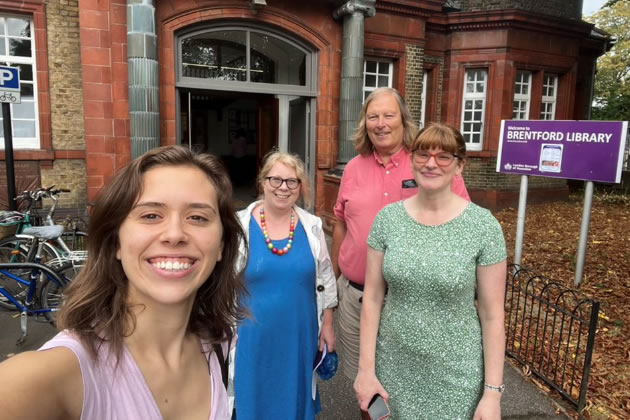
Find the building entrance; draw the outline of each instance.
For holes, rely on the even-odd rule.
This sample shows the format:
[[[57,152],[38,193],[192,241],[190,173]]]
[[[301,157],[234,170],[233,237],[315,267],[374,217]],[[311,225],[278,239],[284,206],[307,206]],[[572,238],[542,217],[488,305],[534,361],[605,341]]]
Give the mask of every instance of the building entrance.
[[[180,111],[180,130],[179,134],[182,144],[187,144],[194,149],[208,152],[220,157],[229,172],[234,188],[236,208],[243,208],[258,196],[256,179],[265,155],[275,148],[279,150],[297,154],[307,165],[307,174],[310,166],[311,99],[295,96],[192,89],[181,89],[179,93]]]

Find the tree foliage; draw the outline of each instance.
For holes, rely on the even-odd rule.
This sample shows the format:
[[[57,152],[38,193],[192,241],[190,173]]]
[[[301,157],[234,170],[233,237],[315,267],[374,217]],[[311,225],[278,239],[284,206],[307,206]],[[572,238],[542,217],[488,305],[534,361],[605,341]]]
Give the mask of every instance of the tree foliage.
[[[595,24],[597,28],[605,31],[615,38],[616,42],[612,49],[598,59],[594,91],[594,102],[592,118],[600,120],[630,120],[630,1],[609,0],[600,10],[591,15],[584,18],[585,20]]]

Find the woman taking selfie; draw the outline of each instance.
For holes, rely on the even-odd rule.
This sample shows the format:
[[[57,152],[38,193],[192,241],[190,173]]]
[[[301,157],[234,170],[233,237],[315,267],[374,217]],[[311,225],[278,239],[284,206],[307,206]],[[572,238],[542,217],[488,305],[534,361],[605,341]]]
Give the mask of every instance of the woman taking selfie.
[[[465,200],[452,191],[451,182],[463,170],[466,152],[464,139],[456,129],[445,125],[433,124],[420,132],[411,145],[411,166],[419,192],[410,198],[387,206],[376,216],[369,235],[365,289],[362,306],[359,370],[354,387],[362,409],[366,409],[372,397],[377,393],[388,400],[393,419],[456,419],[499,420],[505,342],[503,305],[506,273],[506,249],[501,226],[489,211]],[[479,298],[475,304],[475,289]],[[387,286],[387,299],[383,302]]]
[[[38,351],[19,354],[0,364],[0,397],[5,418],[52,419],[229,419],[226,389],[222,380],[222,371],[213,346],[222,344],[221,353],[228,354],[226,338],[231,335],[231,326],[241,317],[237,304],[244,287],[235,268],[242,231],[232,209],[231,183],[219,161],[211,155],[198,155],[180,146],[168,146],[147,152],[119,171],[101,193],[92,212],[88,241],[89,260],[68,289],[58,320],[62,331]]]
[[[267,157],[258,177],[262,200],[253,203],[238,215],[246,235],[249,254],[244,276],[249,295],[243,304],[252,316],[238,326],[239,343],[236,347],[234,380],[236,419],[240,420],[257,419],[312,419],[319,410],[319,399],[312,389],[313,364],[317,351],[327,345],[328,351],[335,349],[332,308],[337,304],[335,280],[322,226],[321,219],[296,206],[299,196],[308,204],[310,195],[308,182],[303,164],[297,157],[276,151]],[[246,264],[247,247],[243,242],[241,263]]]

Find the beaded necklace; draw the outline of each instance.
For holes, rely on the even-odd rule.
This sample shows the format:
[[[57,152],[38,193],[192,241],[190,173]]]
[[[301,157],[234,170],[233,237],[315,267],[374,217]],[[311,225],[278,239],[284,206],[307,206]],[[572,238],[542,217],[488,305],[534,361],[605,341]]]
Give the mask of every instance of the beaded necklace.
[[[291,212],[290,221],[289,239],[286,245],[283,249],[277,249],[273,244],[269,236],[267,231],[265,217],[264,208],[262,205],[259,212],[260,216],[260,222],[263,235],[268,248],[272,253],[276,255],[281,256],[288,253],[291,248],[293,240],[295,227],[295,218],[293,212]]]

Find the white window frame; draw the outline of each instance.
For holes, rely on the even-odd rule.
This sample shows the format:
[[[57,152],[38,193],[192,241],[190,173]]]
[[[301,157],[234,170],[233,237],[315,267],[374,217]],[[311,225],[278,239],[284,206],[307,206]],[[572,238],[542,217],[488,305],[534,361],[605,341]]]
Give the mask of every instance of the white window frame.
[[[11,104],[11,118],[14,149],[40,149],[40,134],[39,119],[38,96],[36,56],[35,33],[35,28],[32,16],[5,14],[0,12],[0,20],[4,25],[4,32],[0,34],[3,38],[1,42],[5,42],[6,47],[5,54],[0,56],[0,62],[6,63],[10,66],[17,64],[24,64],[31,65],[33,81],[20,81],[21,88],[25,85],[33,85],[33,100],[25,99],[25,95],[21,95],[21,103],[33,103],[34,118],[22,118],[16,117],[15,107],[21,105]],[[12,35],[8,36],[8,30],[7,19],[14,18],[25,20],[29,22],[30,26],[31,57],[22,57],[9,55],[8,44],[6,40],[10,38],[25,39],[30,38]],[[15,123],[21,121],[34,121],[35,133],[35,137],[20,137],[16,136]],[[0,136],[0,149],[4,150],[4,136]],[[0,125],[2,121],[0,118]]]
[[[484,131],[485,111],[487,98],[488,72],[488,68],[470,68],[465,70],[463,85],[461,122],[461,132],[466,142],[467,150],[474,151],[478,151],[482,150],[484,138]],[[479,142],[472,141],[475,135],[479,136]],[[466,106],[468,103],[472,104],[472,108],[467,110]],[[475,114],[480,112],[480,118],[475,120]],[[482,92],[477,91],[478,86],[482,86]],[[469,74],[475,76],[469,81]],[[484,78],[478,78],[480,74]],[[470,87],[472,87],[472,91],[468,91]],[[478,123],[478,127],[474,126]]]
[[[531,89],[532,73],[529,71],[518,70],[516,74],[514,85],[513,109],[512,118],[514,120],[525,120],[529,119],[529,112],[531,97]]]
[[[554,74],[546,73],[543,76],[543,82],[542,95],[540,119],[543,120],[555,120],[558,83],[558,75]],[[550,110],[547,108],[550,107]]]
[[[428,70],[424,70],[423,72],[421,100],[421,117],[419,123],[419,128],[423,128],[425,126],[426,114],[427,91],[428,74]]]
[[[364,58],[363,79],[363,102],[370,93],[379,87],[392,87],[393,71],[393,61],[385,59],[378,58]],[[367,62],[376,62],[376,72],[367,72]],[[367,76],[374,76],[376,82],[375,86],[369,86],[366,84],[367,80]],[[388,73],[380,73],[380,63],[388,63]],[[379,84],[379,77],[387,77],[387,85],[385,86]]]

